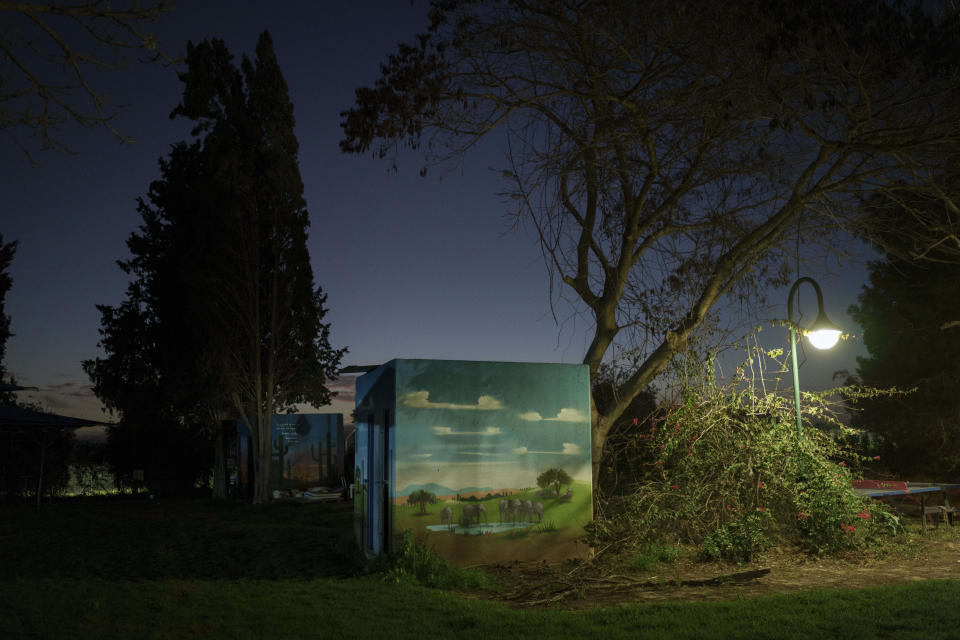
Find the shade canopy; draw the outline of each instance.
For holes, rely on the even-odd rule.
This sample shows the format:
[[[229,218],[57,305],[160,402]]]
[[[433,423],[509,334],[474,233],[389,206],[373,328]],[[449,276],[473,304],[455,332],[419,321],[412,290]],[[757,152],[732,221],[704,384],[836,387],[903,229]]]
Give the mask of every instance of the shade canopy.
[[[28,387],[12,384],[0,382],[0,392],[15,391],[37,391],[40,390],[36,387]]]
[[[96,421],[77,418],[50,413],[40,412],[15,406],[0,406],[0,431],[9,433],[14,432],[27,433],[45,430],[53,430],[74,429],[86,427],[99,426],[109,424],[102,421]]]

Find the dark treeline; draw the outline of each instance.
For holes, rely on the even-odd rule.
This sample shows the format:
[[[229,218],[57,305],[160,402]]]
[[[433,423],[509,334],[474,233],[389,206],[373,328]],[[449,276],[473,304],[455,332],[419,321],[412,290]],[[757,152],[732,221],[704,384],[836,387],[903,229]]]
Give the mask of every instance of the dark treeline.
[[[256,463],[255,500],[268,501],[271,415],[298,403],[327,404],[332,396],[325,383],[334,377],[343,351],[329,346],[329,324],[323,324],[326,296],[315,286],[306,243],[309,221],[298,164],[293,109],[269,34],[263,32],[252,60],[244,56],[238,69],[221,39],[188,45],[183,98],[170,115],[193,121],[192,140],[177,143],[160,163],[161,176],[138,203],[142,224],[127,242],[131,257],[117,264],[132,278],[120,306],[100,305],[103,357],[83,362],[97,395],[121,421],[109,431],[107,453],[121,482],[135,482],[134,470],[143,470],[145,483],[157,492],[182,493],[214,476],[214,494],[223,496],[222,421],[239,418],[251,434]]]

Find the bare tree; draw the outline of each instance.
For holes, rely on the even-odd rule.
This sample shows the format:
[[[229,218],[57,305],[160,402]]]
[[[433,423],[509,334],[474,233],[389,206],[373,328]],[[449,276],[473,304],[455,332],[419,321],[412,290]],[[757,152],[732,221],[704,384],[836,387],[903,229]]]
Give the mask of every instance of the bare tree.
[[[383,158],[403,146],[423,150],[429,161],[456,160],[479,139],[500,131],[510,147],[506,175],[518,204],[517,217],[533,224],[552,274],[593,314],[594,336],[583,358],[593,377],[616,339],[641,350],[636,369],[622,380],[604,414],[594,404],[592,448],[595,480],[607,433],[626,408],[667,365],[718,304],[756,291],[760,285],[784,281],[780,252],[798,229],[818,239],[840,229],[862,233],[870,222],[868,194],[894,198],[901,192],[922,190],[953,206],[958,195],[936,181],[937,168],[960,140],[957,92],[958,27],[955,12],[936,17],[885,1],[723,3],[660,1],[451,0],[432,2],[430,30],[391,55],[374,87],[357,89],[355,106],[343,114],[344,152],[376,151]]]
[[[110,124],[117,111],[91,79],[91,70],[117,70],[125,66],[130,52],[143,53],[147,61],[175,62],[162,52],[154,35],[147,30],[149,25],[173,8],[167,0],[142,3],[138,0],[120,3],[103,0],[76,0],[72,2],[0,2],[0,53],[3,63],[0,67],[0,129],[12,130],[25,129],[40,137],[42,148],[69,151],[52,133],[70,120],[85,127],[103,126],[122,142],[132,141]],[[30,156],[26,146],[14,134],[14,141]]]

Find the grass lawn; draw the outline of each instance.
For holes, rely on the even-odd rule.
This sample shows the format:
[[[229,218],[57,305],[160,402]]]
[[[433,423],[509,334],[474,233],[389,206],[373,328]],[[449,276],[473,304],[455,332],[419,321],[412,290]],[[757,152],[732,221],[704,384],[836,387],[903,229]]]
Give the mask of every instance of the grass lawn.
[[[321,505],[218,506],[199,502],[150,502],[141,500],[89,499],[55,503],[38,510],[25,507],[0,507],[0,638],[485,638],[804,638],[956,638],[960,632],[960,581],[933,581],[863,590],[819,590],[752,600],[619,607],[580,612],[553,610],[515,610],[485,599],[384,580],[379,574],[364,575],[352,548],[351,511],[333,511]]]

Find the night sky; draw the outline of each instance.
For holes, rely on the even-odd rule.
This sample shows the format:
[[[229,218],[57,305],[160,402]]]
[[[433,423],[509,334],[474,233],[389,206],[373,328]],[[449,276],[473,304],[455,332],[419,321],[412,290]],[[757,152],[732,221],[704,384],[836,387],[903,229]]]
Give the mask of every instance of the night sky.
[[[187,40],[221,37],[236,57],[252,52],[259,34],[268,28],[294,104],[300,150],[299,159],[311,221],[309,245],[316,282],[327,292],[332,346],[350,348],[342,364],[379,364],[395,357],[580,363],[588,343],[589,317],[574,317],[569,304],[555,297],[558,325],[551,314],[547,274],[535,236],[521,228],[512,230],[499,169],[505,165],[503,145],[491,140],[473,151],[458,170],[419,177],[416,157],[401,157],[397,173],[386,160],[340,153],[340,112],[352,105],[354,88],[375,82],[380,62],[402,41],[425,29],[427,2],[400,0],[341,2],[182,2],[153,28],[164,51],[182,57]],[[159,176],[157,161],[174,142],[188,138],[189,122],[167,118],[180,99],[181,86],[173,68],[133,61],[124,71],[90,76],[93,84],[122,106],[113,126],[137,142],[123,146],[103,128],[84,129],[70,123],[57,135],[76,155],[36,151],[34,167],[7,134],[0,145],[0,234],[20,243],[12,267],[13,286],[5,301],[14,336],[7,342],[6,368],[22,384],[39,387],[39,392],[20,395],[58,413],[96,419],[103,415],[81,368],[81,360],[97,356],[99,314],[94,304],[119,304],[128,281],[114,261],[128,257],[125,241],[140,221],[135,202]],[[849,332],[860,333],[845,313],[864,281],[864,264],[832,262],[809,274],[822,284],[829,316]],[[808,359],[801,371],[802,388],[828,387],[834,369],[855,369],[855,356],[864,354],[861,340],[855,338],[826,353],[807,348]],[[322,410],[349,412],[353,405],[353,379],[343,381],[339,402]],[[761,335],[767,347],[786,346],[786,331],[767,328]],[[802,309],[808,322],[815,314],[812,291],[804,288]],[[783,302],[772,315],[786,317],[786,289],[771,296]],[[23,130],[15,132],[32,151],[40,144]]]

